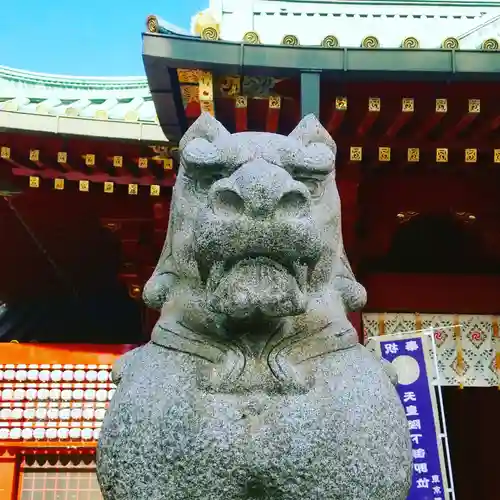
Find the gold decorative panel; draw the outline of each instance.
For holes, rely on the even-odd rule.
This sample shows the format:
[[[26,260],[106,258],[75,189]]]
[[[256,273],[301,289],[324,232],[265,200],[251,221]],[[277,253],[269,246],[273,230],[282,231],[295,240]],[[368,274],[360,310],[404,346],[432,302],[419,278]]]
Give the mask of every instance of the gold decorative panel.
[[[36,176],[30,176],[29,179],[29,187],[32,188],[38,188],[40,185],[40,178]]]
[[[448,149],[446,148],[437,148],[436,151],[436,162],[440,163],[447,162],[448,162]]]
[[[281,107],[281,97],[279,96],[269,96],[269,108],[272,109],[280,109]]]
[[[378,153],[378,157],[379,161],[384,162],[389,162],[391,159],[391,148],[389,147],[379,147]]]
[[[477,149],[473,148],[468,148],[466,149],[465,150],[465,162],[468,163],[476,163],[478,158],[478,153]]]
[[[95,155],[93,154],[86,154],[85,157],[85,162],[86,166],[92,167],[95,166]]]
[[[414,99],[412,98],[403,98],[402,101],[402,111],[405,112],[414,112],[415,107],[414,106]]]
[[[200,71],[198,70],[186,69],[178,69],[177,71],[179,83],[198,84]]]
[[[68,159],[68,157],[67,152],[58,152],[57,155],[57,162],[60,163],[67,163]]]
[[[362,147],[358,146],[352,146],[350,149],[350,161],[357,162],[362,161]]]
[[[380,112],[381,110],[381,99],[377,97],[369,97],[368,104],[368,111],[373,112]]]
[[[469,99],[468,102],[468,112],[471,113],[480,113],[481,107],[481,103],[480,99]]]
[[[235,107],[238,109],[247,108],[248,104],[248,100],[246,96],[237,96],[235,100]]]
[[[435,111],[438,113],[446,113],[448,109],[448,103],[446,98],[437,98],[435,102]]]
[[[336,97],[335,104],[335,109],[338,110],[343,111],[347,110],[348,102],[347,97],[343,96],[338,96],[340,97]]]
[[[407,157],[408,162],[419,162],[420,158],[420,153],[419,148],[408,148]]]

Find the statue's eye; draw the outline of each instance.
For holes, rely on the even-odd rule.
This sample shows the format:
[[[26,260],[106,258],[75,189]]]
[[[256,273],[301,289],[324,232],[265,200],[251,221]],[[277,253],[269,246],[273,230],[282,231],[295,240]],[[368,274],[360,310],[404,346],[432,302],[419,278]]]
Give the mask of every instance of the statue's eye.
[[[322,181],[312,178],[299,178],[297,180],[304,184],[308,189],[310,193],[313,198],[317,198],[321,196],[323,193],[324,185]]]

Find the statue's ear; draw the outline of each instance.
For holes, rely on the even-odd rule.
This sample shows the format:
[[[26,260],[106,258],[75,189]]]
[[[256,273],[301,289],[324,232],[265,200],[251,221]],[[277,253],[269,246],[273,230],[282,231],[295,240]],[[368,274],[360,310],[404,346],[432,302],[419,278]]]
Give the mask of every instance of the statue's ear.
[[[320,143],[325,145],[336,155],[337,150],[336,143],[314,114],[309,114],[302,119],[296,127],[288,136],[299,141],[302,145],[306,147],[314,143]]]
[[[179,143],[179,150],[182,151],[188,143],[194,139],[204,139],[211,143],[215,142],[219,137],[230,136],[230,132],[217,120],[210,114],[204,111],[195,122],[191,125],[182,138]]]

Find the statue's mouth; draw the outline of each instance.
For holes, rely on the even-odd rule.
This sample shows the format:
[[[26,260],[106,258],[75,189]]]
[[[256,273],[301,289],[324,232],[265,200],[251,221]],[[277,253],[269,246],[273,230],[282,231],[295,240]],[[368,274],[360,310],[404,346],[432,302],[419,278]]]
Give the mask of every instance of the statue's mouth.
[[[314,263],[301,259],[290,259],[283,255],[277,255],[262,253],[248,253],[243,256],[233,256],[223,261],[218,261],[213,264],[206,279],[207,283],[207,289],[213,291],[218,285],[221,279],[237,266],[245,266],[259,264],[274,268],[279,272],[286,273],[293,277],[296,281],[300,289],[304,294],[307,290],[307,284],[314,267]]]
[[[310,265],[307,263],[300,260],[293,260],[281,255],[274,255],[262,253],[250,253],[243,257],[234,257],[227,259],[224,263],[224,271],[227,273],[235,266],[241,263],[245,264],[258,263],[273,267],[282,272],[286,272],[295,278],[301,291],[305,292],[308,278],[308,271],[312,268],[312,264]]]
[[[207,281],[207,299],[210,308],[217,312],[221,312],[229,316],[244,318],[257,314],[274,317],[280,317],[300,314],[305,311],[307,303],[307,287],[309,275],[312,270],[312,263],[290,259],[284,256],[260,253],[248,253],[244,256],[234,256],[223,261],[216,262],[212,265]]]

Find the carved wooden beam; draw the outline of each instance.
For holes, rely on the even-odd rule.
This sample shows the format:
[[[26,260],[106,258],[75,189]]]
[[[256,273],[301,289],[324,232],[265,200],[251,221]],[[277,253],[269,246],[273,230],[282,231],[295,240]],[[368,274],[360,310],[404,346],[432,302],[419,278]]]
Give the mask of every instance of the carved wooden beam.
[[[172,148],[162,145],[160,146],[151,146],[151,148],[155,154],[151,159],[151,162],[149,162],[149,173],[154,172],[156,166],[156,173],[158,177],[163,177],[167,176],[172,179],[172,185],[175,181],[175,174],[173,169],[174,163],[171,152]],[[142,173],[148,176],[147,171],[143,167],[138,172],[140,176]]]
[[[424,138],[439,124],[446,114],[448,110],[448,102],[446,98],[437,98],[435,101],[435,111],[426,118],[422,125],[416,133],[415,138],[416,141]]]
[[[480,99],[468,99],[467,112],[461,116],[461,118],[454,124],[456,125],[450,127],[445,135],[444,134],[443,140],[448,140],[454,137],[472,123],[480,114],[481,108],[481,104]]]
[[[327,129],[329,133],[333,135],[339,127],[345,117],[347,111],[348,103],[347,97],[343,96],[339,96],[341,97],[336,97],[335,101],[333,105],[331,115],[327,125]]]
[[[120,177],[127,174],[127,169],[126,171],[125,165],[126,161],[123,156],[119,155],[112,156],[106,157],[106,163],[101,170],[106,172],[113,176]]]
[[[69,171],[73,169],[71,166],[68,162],[68,153],[65,151],[58,151],[57,156],[57,164],[59,168],[65,171]]]
[[[30,149],[29,152],[29,162],[31,162],[36,168],[40,169],[44,167],[44,166],[41,160],[41,154],[39,149]]]
[[[487,136],[496,131],[500,128],[500,114],[492,118],[481,126],[480,125],[472,136],[470,140],[475,142],[479,140],[483,137]]]
[[[396,115],[393,121],[386,131],[384,135],[384,140],[389,140],[395,137],[401,129],[414,115],[415,106],[413,98],[404,97],[401,101],[401,108],[400,112]]]
[[[0,159],[8,163],[14,167],[22,167],[24,166],[22,162],[18,160],[21,158],[17,158],[13,150],[10,146],[1,146],[0,149]]]
[[[149,194],[152,196],[159,196],[161,187],[172,187],[175,180],[168,178],[158,179],[151,175],[140,177],[139,178],[132,175],[112,176],[106,173],[97,172],[89,175],[84,172],[73,171],[67,172],[63,172],[53,169],[46,169],[39,171],[35,171],[25,167],[17,167],[12,169],[13,175],[25,177],[29,177],[29,186],[35,188],[41,187],[41,180],[48,180],[52,181],[51,185],[56,189],[61,190],[65,188],[68,182],[76,182],[80,191],[85,192],[89,192],[93,184],[103,184],[102,189],[95,186],[99,191],[103,190],[106,194],[115,192],[115,185],[127,185],[129,194],[136,195],[140,188],[149,187]]]
[[[381,107],[381,99],[377,97],[369,97],[368,102],[368,106],[367,110],[358,127],[357,132],[357,136],[361,137],[368,133],[371,128],[377,119],[380,115]]]

